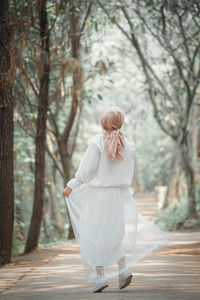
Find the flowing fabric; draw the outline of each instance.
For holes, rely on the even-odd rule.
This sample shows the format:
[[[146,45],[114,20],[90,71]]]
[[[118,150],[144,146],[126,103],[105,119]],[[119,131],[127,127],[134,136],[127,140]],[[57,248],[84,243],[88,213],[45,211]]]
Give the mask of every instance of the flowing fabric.
[[[122,160],[123,158],[123,152],[125,144],[124,137],[122,133],[120,132],[120,128],[122,127],[124,120],[124,116],[123,111],[119,108],[114,106],[109,108],[102,114],[101,121],[102,128],[106,131],[104,135],[104,145],[107,152],[110,158],[113,160],[117,159]]]
[[[134,263],[155,250],[159,250],[171,241],[171,237],[166,233],[160,230],[156,225],[149,221],[138,212],[135,199],[132,195],[133,157],[136,148],[134,143],[125,138],[125,144],[123,156],[123,161],[117,160],[111,160],[104,146],[103,137],[103,133],[100,133],[89,140],[88,147],[74,178],[69,181],[66,185],[72,188],[72,192],[66,200],[76,239],[80,245],[82,261],[84,266],[86,282],[93,282],[97,280],[97,267],[103,269],[106,277],[111,278],[119,274],[119,263],[123,258],[124,262],[124,268],[129,267]]]

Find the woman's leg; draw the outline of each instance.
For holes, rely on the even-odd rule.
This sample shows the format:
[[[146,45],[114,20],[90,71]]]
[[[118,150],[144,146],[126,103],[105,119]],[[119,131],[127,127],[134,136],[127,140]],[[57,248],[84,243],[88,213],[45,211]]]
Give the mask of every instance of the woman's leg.
[[[125,270],[126,266],[125,256],[121,258],[118,262],[119,271],[124,270]]]
[[[102,266],[96,266],[96,270],[97,274],[96,280],[93,287],[91,289],[92,292],[100,292],[107,287],[108,287],[108,281],[106,277],[104,275],[104,267]]]
[[[133,276],[131,272],[126,266],[125,256],[123,257],[118,261],[119,271],[119,288],[122,289],[129,285],[131,282]]]

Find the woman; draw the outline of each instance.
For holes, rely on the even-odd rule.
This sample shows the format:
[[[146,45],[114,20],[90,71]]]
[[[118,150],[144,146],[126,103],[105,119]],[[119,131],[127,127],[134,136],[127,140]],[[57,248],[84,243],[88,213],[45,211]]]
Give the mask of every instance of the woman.
[[[124,121],[124,113],[119,107],[110,107],[101,115],[101,125],[104,131],[89,139],[87,149],[74,178],[69,181],[63,192],[66,199],[75,235],[76,239],[80,244],[81,255],[86,277],[86,282],[94,282],[91,292],[100,292],[108,286],[109,278],[113,277],[119,274],[119,288],[122,289],[130,284],[133,276],[129,268],[132,264],[142,258],[149,253],[166,245],[171,239],[168,235],[160,230],[157,226],[150,222],[138,212],[135,200],[131,195],[131,191],[133,172],[133,156],[136,148],[134,143],[129,141],[120,130]]]

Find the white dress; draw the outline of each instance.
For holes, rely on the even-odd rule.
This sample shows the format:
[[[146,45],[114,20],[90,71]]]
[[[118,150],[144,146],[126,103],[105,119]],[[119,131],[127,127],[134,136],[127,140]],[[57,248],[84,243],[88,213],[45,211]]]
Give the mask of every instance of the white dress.
[[[133,159],[135,149],[135,144],[125,138],[125,147],[123,153],[123,162],[117,159],[112,161],[105,150],[103,142],[103,132],[89,139],[87,148],[74,179],[73,177],[66,185],[72,188],[72,192],[66,200],[75,236],[80,245],[81,254],[85,272],[86,282],[92,282],[96,280],[96,266],[103,266],[105,275],[109,278],[113,277],[118,274],[118,261],[125,256],[126,266],[128,267],[151,252],[162,248],[171,240],[170,236],[162,231],[138,212],[135,200],[132,195]]]

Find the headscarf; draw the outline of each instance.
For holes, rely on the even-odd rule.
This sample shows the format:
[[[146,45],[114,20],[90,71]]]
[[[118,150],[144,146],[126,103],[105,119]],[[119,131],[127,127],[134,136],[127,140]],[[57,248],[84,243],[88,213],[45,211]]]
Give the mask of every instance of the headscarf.
[[[124,113],[119,107],[113,106],[105,110],[102,115],[100,120],[102,128],[106,131],[103,137],[104,143],[105,148],[109,156],[112,160],[119,159],[119,160],[123,160],[123,156],[122,155],[125,145],[124,137],[122,133],[120,132],[120,128],[122,127],[124,120]]]

